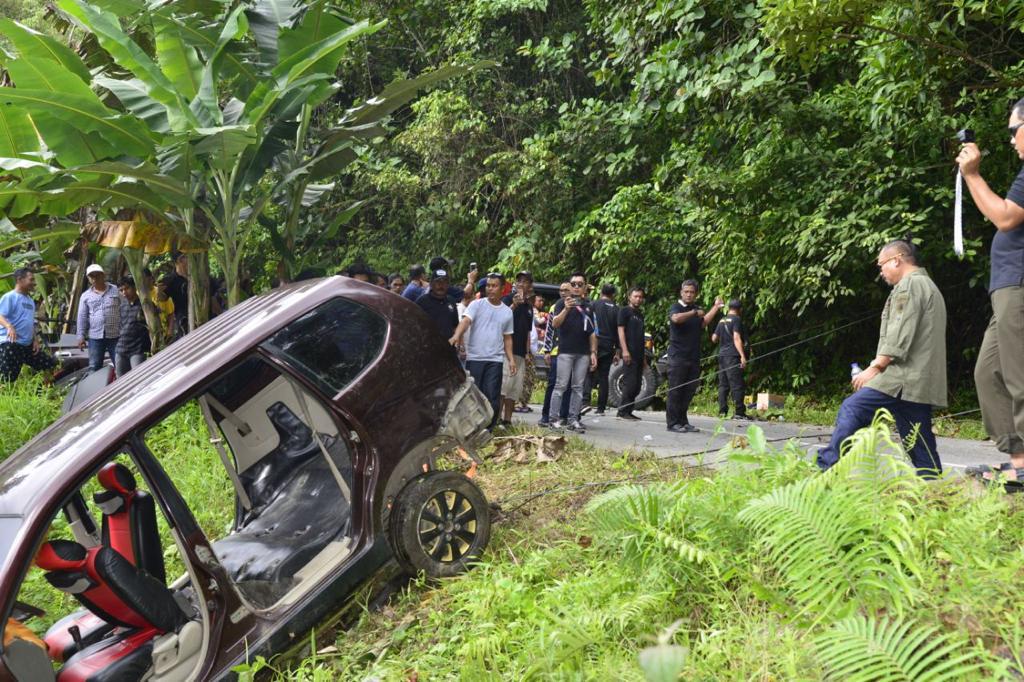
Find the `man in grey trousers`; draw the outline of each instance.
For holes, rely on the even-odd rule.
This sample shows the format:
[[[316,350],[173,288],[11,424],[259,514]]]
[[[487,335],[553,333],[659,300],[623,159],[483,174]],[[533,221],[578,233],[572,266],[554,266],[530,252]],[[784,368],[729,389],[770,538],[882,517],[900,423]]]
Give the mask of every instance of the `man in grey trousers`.
[[[557,302],[552,312],[551,325],[559,331],[559,350],[556,381],[552,396],[551,406],[560,406],[564,392],[571,387],[568,428],[579,433],[585,432],[580,417],[583,398],[583,387],[587,374],[596,368],[598,344],[593,310],[590,302],[585,298],[586,288],[586,278],[582,272],[574,272],[569,281],[571,292],[568,297]],[[564,426],[561,419],[552,419],[551,426],[558,430]]]

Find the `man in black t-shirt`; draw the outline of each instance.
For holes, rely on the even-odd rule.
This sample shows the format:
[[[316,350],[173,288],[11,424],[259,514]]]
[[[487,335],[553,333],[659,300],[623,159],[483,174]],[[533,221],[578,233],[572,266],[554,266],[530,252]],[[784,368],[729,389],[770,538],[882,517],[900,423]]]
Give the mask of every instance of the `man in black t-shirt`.
[[[459,322],[457,304],[452,302],[448,296],[450,277],[446,270],[440,269],[432,271],[430,275],[428,292],[422,295],[416,300],[416,304],[422,309],[433,322],[438,331],[446,341],[453,336]]]
[[[587,373],[595,368],[597,363],[597,339],[594,334],[595,326],[591,302],[583,296],[586,289],[586,279],[582,272],[574,272],[569,281],[571,290],[569,297],[557,302],[552,312],[551,325],[559,331],[559,352],[555,387],[552,393],[551,404],[558,406],[566,390],[572,390],[569,411],[569,429],[580,433],[584,432],[580,417],[583,395],[583,388]],[[552,428],[563,427],[562,419],[551,421]]]
[[[188,309],[189,305],[188,284],[188,262],[187,255],[183,253],[173,254],[174,272],[167,281],[167,294],[174,304],[174,315],[175,321],[172,340],[179,338],[188,332]]]
[[[617,291],[616,287],[610,283],[602,286],[600,299],[594,303],[594,310],[598,339],[598,360],[595,372],[598,391],[598,398],[596,415],[603,416],[607,407],[609,376],[610,369],[618,353],[619,344],[618,331],[619,308],[614,301]]]
[[[644,317],[640,307],[644,301],[644,290],[637,286],[630,289],[628,296],[628,305],[623,307],[619,311],[617,323],[617,334],[623,365],[623,381],[617,417],[628,420],[640,420],[633,414],[635,401],[642,384],[642,374],[646,363],[645,350]]]
[[[718,395],[719,415],[722,419],[727,418],[728,406],[728,398],[731,393],[735,407],[734,419],[747,419],[744,402],[745,388],[743,373],[747,362],[747,342],[746,331],[740,316],[741,304],[737,298],[729,301],[728,314],[723,317],[712,336],[712,342],[719,344],[718,360],[719,364],[719,391]]]
[[[668,354],[669,366],[669,386],[666,412],[667,430],[678,433],[695,432],[700,429],[688,423],[687,411],[698,386],[700,371],[700,346],[703,329],[713,321],[723,306],[721,299],[717,298],[712,309],[706,312],[695,303],[700,288],[695,280],[690,279],[683,282],[680,289],[680,299],[669,308],[670,341]]]
[[[974,142],[964,145],[957,158],[964,181],[978,209],[996,228],[990,247],[990,274],[988,290],[993,311],[979,351],[974,374],[979,402],[986,431],[999,450],[1010,457],[1010,466],[1002,472],[1008,480],[1024,481],[1024,355],[1021,351],[1021,340],[1024,335],[1024,167],[1018,174],[1004,199],[992,191],[979,172],[981,152]],[[1024,159],[1024,99],[1019,99],[1012,108],[1008,122],[1010,141],[1019,159]]]
[[[516,402],[522,394],[526,369],[527,358],[530,354],[529,346],[533,320],[532,292],[533,278],[531,272],[523,271],[517,274],[511,294],[501,300],[513,310],[513,321],[512,351],[517,367],[523,370],[511,375],[508,371],[507,362],[504,369],[501,392],[502,398],[502,408],[501,423],[506,426],[511,424],[511,418]]]

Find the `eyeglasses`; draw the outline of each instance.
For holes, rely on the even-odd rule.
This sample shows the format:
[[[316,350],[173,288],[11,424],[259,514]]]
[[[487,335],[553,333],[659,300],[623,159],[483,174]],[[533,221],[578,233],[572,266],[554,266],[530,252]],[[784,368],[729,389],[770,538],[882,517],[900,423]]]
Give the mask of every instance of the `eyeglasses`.
[[[891,257],[887,259],[876,263],[876,264],[880,270],[889,262],[893,260],[897,259],[901,256],[897,255]]]
[[[581,287],[585,285],[585,282],[580,281],[576,281],[574,282],[570,282],[570,286],[575,287]]]
[[[1024,122],[1012,126],[1008,126],[1008,130],[1011,137],[1012,138],[1016,136],[1016,134],[1021,127],[1024,126]]]

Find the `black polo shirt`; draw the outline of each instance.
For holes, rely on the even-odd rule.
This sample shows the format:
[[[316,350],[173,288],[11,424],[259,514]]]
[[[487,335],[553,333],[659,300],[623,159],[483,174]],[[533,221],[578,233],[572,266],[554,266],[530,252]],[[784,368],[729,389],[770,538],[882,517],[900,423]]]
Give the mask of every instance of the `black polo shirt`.
[[[598,337],[598,345],[599,353],[603,355],[611,355],[618,346],[619,307],[611,301],[600,299],[593,303]]]
[[[429,292],[422,295],[416,300],[416,304],[421,308],[434,323],[436,328],[446,341],[453,336],[459,320],[457,305],[447,297],[440,299],[434,297]]]
[[[594,324],[592,308],[592,302],[584,300],[577,304],[576,310],[570,310],[562,324],[558,329],[559,354],[590,354],[590,337],[594,332]],[[554,306],[553,314],[557,316],[565,307],[564,299],[560,299]]]
[[[623,327],[626,341],[626,348],[636,361],[643,359],[645,338],[644,333],[644,316],[640,309],[627,305],[619,309],[617,327]]]
[[[736,348],[733,337],[734,332],[739,332],[741,337],[741,342],[745,346],[747,341],[746,332],[741,319],[738,315],[728,314],[718,323],[715,333],[718,337],[719,347],[719,355],[722,357],[728,357],[739,358],[739,353]]]
[[[703,329],[702,316],[691,316],[679,324],[671,322],[671,317],[677,313],[688,312],[698,309],[696,305],[685,305],[678,301],[669,308],[669,323],[670,333],[668,354],[670,361],[700,361],[700,353],[701,334]]]
[[[1024,223],[1009,231],[997,230],[992,240],[990,252],[991,258],[989,288],[989,293],[999,289],[1024,284]],[[1022,168],[1009,190],[1006,199],[1024,208],[1024,168]]]
[[[512,349],[513,355],[523,357],[528,355],[530,338],[533,322],[533,308],[530,304],[525,302],[512,309],[513,295],[508,295],[502,298],[502,302],[511,308],[513,313],[513,330]]]

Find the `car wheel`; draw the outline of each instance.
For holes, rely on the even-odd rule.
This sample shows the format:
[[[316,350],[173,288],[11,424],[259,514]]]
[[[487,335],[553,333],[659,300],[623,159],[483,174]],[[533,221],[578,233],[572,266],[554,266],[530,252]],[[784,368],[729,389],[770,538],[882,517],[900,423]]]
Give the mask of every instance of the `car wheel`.
[[[414,479],[397,495],[390,519],[390,538],[397,561],[404,570],[415,574],[421,571],[429,578],[440,578],[454,576],[466,570],[469,563],[477,559],[486,547],[490,536],[490,520],[488,503],[482,491],[461,473],[452,471],[431,471]]]
[[[623,376],[622,371],[623,365],[620,361],[612,365],[609,372],[609,380],[608,403],[609,407],[618,407],[621,401]]]

